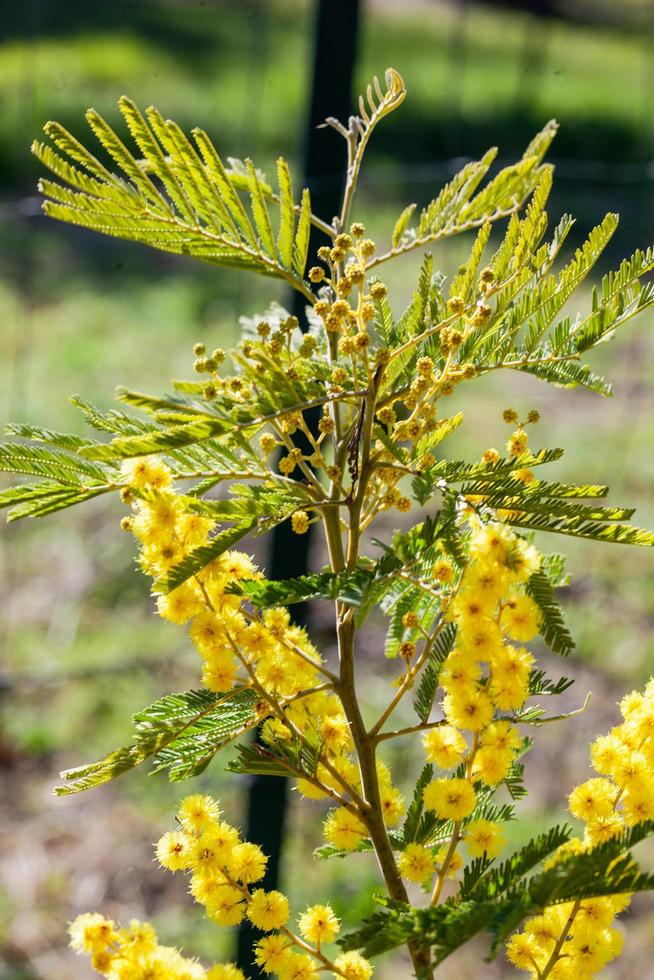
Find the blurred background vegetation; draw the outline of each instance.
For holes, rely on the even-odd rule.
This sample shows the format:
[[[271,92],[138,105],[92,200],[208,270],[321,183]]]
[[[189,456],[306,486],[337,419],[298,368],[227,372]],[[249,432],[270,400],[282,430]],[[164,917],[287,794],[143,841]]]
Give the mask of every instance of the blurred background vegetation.
[[[204,126],[225,155],[250,156],[266,171],[281,152],[299,169],[315,17],[313,0],[127,0],[118,4],[26,0],[2,5],[3,41],[0,52],[0,418],[79,430],[81,422],[67,399],[74,392],[107,407],[116,383],[161,392],[171,376],[189,376],[194,341],[226,347],[238,338],[238,315],[256,315],[273,299],[288,300],[279,287],[48,222],[41,216],[30,144],[47,119],[56,119],[86,140],[83,110],[92,105],[114,124],[121,93],[158,107],[185,127]],[[99,907],[121,919],[153,917],[168,943],[180,943],[209,959],[229,952],[229,939],[191,910],[182,884],[152,866],[150,844],[169,823],[179,792],[203,786],[222,796],[234,820],[243,812],[242,783],[225,779],[220,758],[202,778],[183,788],[133,775],[86,797],[54,800],[50,793],[59,769],[97,756],[127,740],[130,713],[166,691],[197,685],[197,666],[184,635],[153,617],[145,579],[134,569],[131,542],[118,532],[119,504],[99,502],[44,522],[1,529],[0,708],[0,816],[5,834],[0,860],[0,974],[12,980],[84,978],[88,967],[65,949],[65,922],[79,911]],[[425,203],[460,163],[497,143],[502,161],[521,153],[532,134],[554,115],[562,123],[552,157],[558,168],[551,224],[566,210],[578,217],[577,243],[609,208],[623,215],[606,264],[651,241],[654,213],[654,14],[648,0],[478,3],[432,0],[371,0],[364,5],[356,88],[391,64],[404,75],[410,95],[400,111],[379,128],[369,152],[357,214],[373,237],[386,242],[394,219],[407,202]],[[650,675],[653,649],[654,585],[651,554],[558,540],[548,547],[567,550],[574,584],[565,601],[579,646],[568,669],[578,680],[567,701],[573,708],[592,687],[593,705],[581,719],[536,733],[539,745],[527,768],[536,788],[512,834],[516,843],[544,819],[555,820],[571,784],[585,778],[587,738],[615,723],[617,698]],[[476,401],[466,404],[466,424],[447,452],[474,456],[507,438],[499,413],[508,404],[542,411],[538,445],[563,445],[568,452],[557,476],[612,483],[614,502],[638,505],[640,524],[654,525],[654,346],[651,317],[642,319],[593,362],[613,380],[617,392],[610,402],[576,391],[551,391],[524,377],[479,382]],[[338,911],[349,923],[370,908],[376,877],[368,858],[312,867],[312,877],[291,873],[319,837],[319,820],[300,819],[292,806],[285,883],[295,903],[336,894]],[[606,978],[651,976],[646,939],[654,921],[646,901],[636,903],[625,955]],[[405,262],[387,277],[398,307],[410,296],[416,263]],[[451,275],[469,242],[453,242],[434,249],[438,267]],[[464,952],[445,968],[451,980],[480,977],[477,959]],[[373,636],[364,652],[371,675],[383,674]],[[313,633],[328,642],[327,610],[317,609]],[[512,977],[505,962],[483,966],[484,978]],[[402,960],[378,972],[382,980],[409,975]],[[369,685],[373,703],[382,679]]]

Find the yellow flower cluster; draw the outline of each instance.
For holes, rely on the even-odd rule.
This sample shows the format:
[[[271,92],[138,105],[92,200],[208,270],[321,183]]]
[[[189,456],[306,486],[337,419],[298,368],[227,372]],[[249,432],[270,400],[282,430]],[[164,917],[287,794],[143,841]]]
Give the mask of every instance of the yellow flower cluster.
[[[654,818],[654,681],[650,681],[642,693],[633,691],[619,703],[624,721],[608,734],[597,738],[591,747],[591,763],[598,775],[577,786],[568,797],[569,811],[586,825],[584,837],[573,839],[560,847],[545,868],[573,853],[579,853],[606,841],[629,826]],[[532,979],[547,976],[555,980],[589,980],[611,960],[619,956],[622,948],[622,936],[612,925],[614,918],[629,905],[630,895],[621,894],[567,903],[547,908],[543,914],[528,921],[523,932],[514,934],[507,946],[508,959],[518,968],[529,972]]]
[[[455,822],[454,846],[444,848],[435,860],[440,861],[439,876],[452,875],[463,863],[456,850],[461,824],[467,821],[462,833],[470,857],[498,855],[505,842],[500,826],[486,819],[469,820],[477,804],[476,782],[493,787],[505,778],[522,740],[512,722],[496,717],[496,711],[514,711],[522,707],[529,694],[529,679],[534,659],[528,650],[511,642],[524,643],[536,637],[542,617],[539,608],[524,590],[524,583],[540,566],[540,557],[536,549],[499,522],[483,523],[475,517],[471,519],[470,558],[457,585],[446,600],[446,619],[457,624],[457,639],[440,672],[444,720],[424,733],[423,739],[427,760],[446,772],[463,766],[464,774],[437,777],[424,790],[424,804],[441,819]],[[419,859],[416,855],[402,858],[400,871],[410,880],[425,880],[418,875],[430,872],[426,855]],[[440,558],[436,578],[446,584],[453,580],[451,565]]]
[[[319,684],[318,669],[322,659],[303,629],[292,624],[287,609],[268,609],[260,619],[245,610],[241,597],[229,593],[227,588],[242,579],[260,578],[260,573],[247,555],[237,551],[227,551],[181,585],[157,599],[158,613],[165,619],[176,624],[189,624],[190,637],[202,659],[202,682],[211,691],[225,692],[237,686],[258,686],[282,701]],[[124,523],[136,536],[141,545],[140,563],[146,572],[156,578],[178,564],[194,549],[208,543],[216,522],[187,510],[184,497],[174,492],[170,469],[157,457],[142,457],[123,462],[123,475],[136,493],[129,493],[134,515]],[[316,714],[317,704],[298,702],[290,710],[295,723],[302,729]]]
[[[592,844],[601,843],[628,826],[654,818],[654,681],[650,681],[642,693],[633,691],[622,699],[620,708],[624,721],[608,734],[597,738],[591,747],[591,765],[599,775],[581,784],[570,795],[568,800],[570,812],[586,824],[585,839]]]
[[[269,934],[259,941],[255,948],[256,961],[266,973],[275,974],[282,980],[317,980],[320,970],[326,969],[347,980],[367,980],[373,974],[371,965],[357,953],[340,954],[333,962],[323,954],[323,944],[331,942],[339,932],[340,923],[329,905],[310,906],[298,917],[299,936],[288,927],[290,914],[288,898],[279,891],[267,891],[255,886],[265,875],[267,858],[257,845],[241,840],[237,829],[222,819],[218,803],[209,796],[197,794],[186,798],[181,804],[178,815],[180,829],[164,834],[157,845],[157,856],[161,865],[173,871],[187,871],[190,875],[190,891],[196,901],[204,906],[208,917],[218,925],[234,926],[246,917],[260,930]]]
[[[330,811],[324,823],[324,832],[327,843],[340,850],[350,851],[355,850],[368,835],[368,831],[359,816],[344,805]],[[386,826],[391,828],[396,827],[405,810],[405,805],[402,793],[392,782],[391,772],[384,762],[378,759],[376,765],[383,819]],[[347,754],[332,756],[330,767],[345,778],[347,786],[356,793],[361,793],[361,784],[359,771],[352,757]],[[338,786],[338,782],[329,772],[323,778],[326,785]],[[300,781],[297,788],[306,793],[305,785]],[[319,796],[318,792],[306,795]]]
[[[84,913],[76,918],[69,927],[70,946],[78,952],[89,954],[92,967],[109,980],[245,980],[244,973],[233,964],[217,964],[207,970],[195,959],[186,958],[175,948],[160,945],[155,930],[151,924],[132,920],[128,928],[121,928],[114,922],[97,913]]]

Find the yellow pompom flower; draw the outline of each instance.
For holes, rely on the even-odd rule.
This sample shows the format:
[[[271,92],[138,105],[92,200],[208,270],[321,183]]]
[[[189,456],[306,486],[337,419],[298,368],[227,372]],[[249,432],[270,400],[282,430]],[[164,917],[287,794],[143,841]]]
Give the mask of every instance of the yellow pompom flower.
[[[467,568],[465,574],[466,587],[479,596],[488,608],[494,609],[506,591],[507,579],[505,570],[497,564],[487,565],[476,563]]]
[[[436,863],[434,856],[430,849],[419,843],[409,843],[398,857],[398,867],[402,877],[413,882],[422,883],[433,875]]]
[[[314,905],[307,908],[299,917],[299,929],[302,936],[310,942],[318,946],[326,942],[331,942],[339,932],[340,926],[339,921],[330,905]]]
[[[229,885],[224,885],[215,891],[206,907],[208,917],[217,924],[224,926],[232,926],[237,925],[244,919],[246,908],[241,891]]]
[[[288,898],[280,892],[275,890],[269,891],[258,889],[251,894],[247,907],[247,915],[253,925],[265,932],[278,929],[287,923],[289,916],[289,907]]]
[[[464,620],[460,622],[458,640],[459,649],[479,661],[488,661],[493,659],[502,648],[502,634],[500,628],[493,620],[485,618],[477,620]]]
[[[522,739],[517,728],[508,721],[499,720],[486,727],[480,736],[479,743],[481,747],[495,750],[501,752],[514,752],[522,747]]]
[[[625,822],[631,826],[646,820],[654,820],[654,778],[650,777],[647,781],[642,782],[626,791],[623,798],[622,811]]]
[[[461,854],[457,850],[449,856],[449,860],[446,877],[453,880],[464,864],[464,860]],[[436,857],[437,866],[442,867],[448,856],[449,846],[443,846],[438,850]]]
[[[189,631],[190,637],[201,656],[207,658],[216,650],[220,651],[226,649],[226,639],[218,618],[214,612],[205,610],[195,617]]]
[[[329,812],[324,824],[324,833],[326,841],[334,847],[343,850],[354,850],[367,835],[367,831],[358,817],[343,807]]]
[[[118,954],[109,948],[104,950],[99,950],[91,955],[90,960],[90,964],[93,970],[103,975],[108,975],[118,959]],[[121,961],[124,958],[120,957]]]
[[[291,519],[291,524],[293,532],[299,535],[305,534],[308,530],[309,526],[309,517],[306,511],[302,510],[293,512]]]
[[[529,695],[529,683],[527,677],[501,675],[498,672],[498,676],[494,676],[490,689],[490,696],[496,708],[506,711],[518,710],[523,706]]]
[[[474,788],[470,782],[461,778],[448,779],[444,778],[434,780],[425,787],[423,797],[426,808],[433,810],[439,818],[448,820],[459,821],[469,816],[473,811],[476,804],[476,796]]]
[[[497,785],[504,779],[512,762],[513,754],[510,750],[500,750],[494,747],[483,747],[477,751],[473,765],[473,779],[482,781],[489,786]]]
[[[505,566],[508,574],[517,582],[525,582],[540,568],[541,556],[534,546],[523,540],[514,536],[512,546],[506,556],[505,561]]]
[[[310,955],[303,953],[289,953],[288,957],[279,975],[280,980],[319,980],[318,966]]]
[[[606,817],[611,814],[616,794],[616,790],[614,786],[609,780],[598,777],[586,781],[574,789],[568,797],[568,807],[571,814],[586,823],[594,821],[601,817]]]
[[[161,866],[173,872],[190,868],[192,861],[192,847],[193,841],[182,831],[166,832],[159,840],[156,846],[156,857]]]
[[[594,846],[603,843],[621,833],[624,829],[624,821],[622,817],[619,813],[615,812],[605,817],[600,817],[586,825],[584,841]]]
[[[522,454],[526,451],[528,444],[528,433],[523,429],[519,428],[512,433],[507,442],[507,451],[512,456],[518,456]]]
[[[542,618],[542,614],[540,609],[530,596],[523,594],[514,594],[508,598],[503,608],[500,621],[503,629],[511,639],[523,642],[529,641],[537,635]]]
[[[224,886],[229,883],[223,872],[219,871],[208,873],[194,873],[191,878],[189,889],[191,894],[197,902],[205,906],[209,912],[212,904]]]
[[[207,543],[209,534],[215,526],[215,522],[209,518],[204,517],[199,514],[191,513],[185,513],[180,518],[177,524],[176,530],[185,547],[190,550]]]
[[[509,960],[517,969],[533,971],[538,964],[538,959],[540,951],[539,944],[533,935],[529,933],[523,932],[514,934],[507,944],[506,949],[507,956]]]
[[[456,728],[472,731],[479,731],[484,728],[490,723],[493,717],[493,706],[487,694],[482,689],[469,689],[465,688],[461,691],[453,690],[444,697],[442,705],[443,711],[448,722]]]
[[[328,714],[323,718],[320,732],[323,741],[327,747],[332,752],[338,752],[350,746],[352,741],[349,725],[344,713],[342,711],[338,713]]]
[[[231,851],[228,861],[228,868],[231,875],[243,884],[249,884],[260,880],[265,874],[268,858],[257,844],[246,841],[235,845]]]
[[[194,616],[198,615],[203,609],[203,601],[200,591],[194,583],[186,582],[166,595],[162,595],[157,598],[157,608],[160,616],[164,619],[178,625],[186,623]]]
[[[468,654],[464,654],[460,649],[455,648],[448,656],[439,674],[439,683],[447,693],[458,693],[464,689],[474,690],[476,683],[481,677],[481,669],[477,661]]]
[[[130,956],[138,960],[149,953],[153,952],[157,945],[158,941],[157,933],[151,923],[134,919],[129,922],[129,927],[120,929],[118,941],[122,955]]]
[[[381,805],[384,822],[387,827],[396,827],[405,810],[404,798],[398,787],[382,787],[381,792]]]
[[[218,802],[208,795],[204,794],[194,794],[187,797],[181,802],[178,813],[178,817],[184,828],[194,833],[200,833],[211,827],[221,817],[221,811]]]
[[[77,952],[95,953],[104,950],[110,945],[115,942],[118,936],[116,924],[99,913],[82,913],[69,926],[70,946]]]
[[[465,738],[457,729],[450,725],[440,725],[428,731],[423,736],[423,743],[428,761],[435,763],[438,767],[445,770],[454,768],[462,762],[468,747]]]
[[[289,940],[282,933],[272,933],[259,940],[254,948],[255,962],[267,973],[276,973],[281,975],[282,971],[292,955]]]
[[[356,951],[349,951],[339,955],[334,962],[334,964],[348,980],[369,980],[373,973],[373,968],[371,963]]]
[[[616,784],[620,787],[638,793],[639,789],[647,790],[651,793],[653,789],[651,775],[651,770],[647,759],[643,753],[638,751],[623,751],[613,767],[611,775]]]
[[[129,485],[137,489],[149,489],[162,490],[168,487],[172,481],[171,471],[163,462],[156,457],[150,456],[144,456],[124,460],[121,465],[121,474]]]
[[[220,693],[228,691],[233,688],[238,672],[238,663],[230,653],[227,651],[218,656],[213,656],[203,664],[201,673],[203,686],[213,692]]]
[[[545,914],[534,917],[526,922],[524,928],[524,932],[532,936],[538,945],[539,949],[549,953],[559,938],[561,930],[561,926],[557,919],[555,922],[552,917],[546,913]]]
[[[491,613],[495,603],[476,590],[467,586],[467,575],[464,579],[465,585],[454,600],[448,607],[446,619],[456,620],[463,626],[488,618]]]
[[[434,562],[432,569],[432,574],[435,579],[442,584],[447,584],[453,581],[454,575],[454,571],[450,562],[446,559],[439,559]]]
[[[489,858],[496,857],[507,843],[500,824],[484,819],[478,819],[466,825],[464,833],[464,839],[469,855],[474,858],[485,855]]]
[[[244,973],[234,964],[229,963],[225,964],[216,964],[206,972],[206,980],[246,980]]]
[[[602,775],[611,775],[614,769],[619,763],[622,757],[624,751],[624,747],[619,738],[613,732],[607,735],[600,736],[592,743],[590,752],[592,765],[597,772]]]
[[[611,924],[614,918],[615,914],[611,901],[601,897],[592,899],[588,899],[583,902],[579,910],[575,921],[577,924],[586,922],[591,929],[599,930],[608,928]]]
[[[194,843],[191,854],[191,867],[196,871],[212,874],[227,867],[234,846],[239,843],[238,830],[225,822],[217,822]]]

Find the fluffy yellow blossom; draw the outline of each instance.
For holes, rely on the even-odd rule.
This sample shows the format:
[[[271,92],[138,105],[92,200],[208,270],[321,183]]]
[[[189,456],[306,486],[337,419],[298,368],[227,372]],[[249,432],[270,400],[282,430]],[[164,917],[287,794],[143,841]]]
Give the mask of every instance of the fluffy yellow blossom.
[[[473,765],[473,776],[475,780],[479,780],[490,786],[497,785],[506,777],[513,758],[513,753],[507,749],[503,751],[493,747],[482,747],[476,753]]]
[[[82,913],[69,925],[70,944],[72,948],[78,952],[94,953],[105,949],[113,943],[117,937],[117,929],[115,923],[98,913]]]
[[[259,846],[248,841],[234,845],[228,857],[228,869],[231,875],[243,884],[258,882],[264,876],[268,859]]]
[[[443,711],[448,722],[454,727],[474,732],[480,731],[491,722],[493,715],[493,706],[487,694],[482,689],[471,689],[466,688],[459,690],[453,689],[443,700]]]
[[[517,968],[523,970],[533,970],[538,964],[538,960],[540,949],[540,945],[534,936],[529,933],[517,933],[512,936],[507,945],[506,950],[509,961]]]
[[[206,907],[207,915],[217,924],[223,926],[231,926],[238,925],[243,919],[246,913],[246,907],[241,890],[226,884],[216,889]]]
[[[442,584],[447,584],[453,581],[454,575],[454,570],[451,563],[446,559],[437,559],[432,567],[432,574],[435,579]]]
[[[245,975],[235,964],[228,963],[226,964],[215,964],[206,974],[206,980],[246,980]]]
[[[318,946],[326,942],[331,942],[339,932],[340,926],[338,919],[329,905],[315,905],[307,908],[299,918],[299,929],[302,936],[310,942]]]
[[[349,980],[369,980],[373,973],[373,968],[371,963],[356,951],[349,951],[339,955],[333,963],[345,976]]]
[[[468,747],[464,735],[451,725],[440,725],[428,731],[423,736],[423,743],[428,761],[435,763],[441,769],[451,769],[459,765],[465,756]]]
[[[354,850],[367,835],[367,831],[358,817],[343,807],[330,811],[324,825],[324,832],[327,842],[338,849],[347,850]]]
[[[469,855],[474,858],[484,855],[490,858],[496,857],[507,843],[500,824],[484,819],[478,819],[467,824],[464,831],[464,839]]]
[[[568,798],[568,806],[572,815],[586,822],[594,821],[601,817],[607,817],[611,814],[616,793],[615,787],[609,780],[599,777],[588,780],[577,787],[571,792]]]
[[[305,534],[309,528],[309,517],[306,511],[302,510],[294,512],[291,518],[291,523],[293,532],[300,535]]]
[[[470,782],[461,778],[444,778],[434,780],[426,786],[423,795],[425,806],[429,809],[434,811],[439,818],[448,820],[459,821],[465,818],[471,814],[476,804],[476,796],[474,788]]]
[[[121,473],[127,484],[137,489],[149,489],[162,490],[171,485],[172,478],[170,469],[160,460],[153,456],[144,456],[124,460],[121,465]]]
[[[262,889],[257,889],[251,894],[247,908],[247,916],[255,926],[263,931],[269,931],[278,929],[287,923],[289,916],[289,905],[287,897],[278,891],[266,891]]]
[[[156,855],[160,865],[172,871],[183,870],[191,866],[192,856],[192,841],[183,831],[172,831],[164,834],[157,843],[156,850]]]
[[[279,974],[280,980],[319,980],[318,966],[315,960],[309,955],[305,953],[290,953]]]
[[[511,456],[518,456],[526,451],[528,444],[528,435],[524,429],[517,429],[512,433],[507,442],[507,450]]]
[[[531,640],[537,635],[542,618],[542,614],[539,607],[527,594],[513,594],[506,601],[503,607],[501,617],[501,625],[503,629],[511,639],[524,642]]]
[[[187,797],[181,802],[178,812],[178,818],[183,827],[195,833],[200,833],[211,827],[221,817],[221,811],[219,805],[211,796],[204,794],[194,794]]]
[[[464,863],[464,859],[457,850],[453,854],[449,855],[449,861],[446,874],[446,878],[454,879]],[[437,851],[436,859],[437,865],[442,869],[446,860],[448,860],[449,846],[445,845]]]
[[[398,857],[398,867],[402,876],[410,881],[421,883],[433,875],[436,863],[434,856],[430,849],[419,843],[409,843]]]
[[[281,974],[292,955],[288,938],[280,933],[272,933],[259,940],[255,947],[255,962],[267,973],[274,973]]]
[[[464,689],[474,690],[476,682],[481,678],[481,669],[477,661],[457,648],[448,655],[439,675],[439,682],[445,691],[452,694],[460,692]]]
[[[490,661],[494,659],[502,647],[502,632],[494,620],[487,618],[480,618],[476,620],[464,619],[460,621],[458,640],[458,647],[464,654],[468,654],[480,661]]]
[[[522,747],[522,739],[516,727],[509,722],[503,720],[499,720],[486,727],[480,736],[479,743],[481,747],[491,749],[502,752],[505,751],[514,752]]]

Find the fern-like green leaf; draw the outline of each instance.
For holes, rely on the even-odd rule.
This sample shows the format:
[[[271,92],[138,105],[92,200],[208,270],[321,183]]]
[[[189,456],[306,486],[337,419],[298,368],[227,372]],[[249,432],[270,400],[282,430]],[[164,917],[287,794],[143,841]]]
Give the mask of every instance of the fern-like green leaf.
[[[267,204],[273,193],[249,160],[245,163],[245,173],[229,173],[206,133],[198,129],[193,132],[195,146],[176,123],[166,119],[152,106],[144,116],[130,99],[122,98],[118,105],[141,156],[136,157],[96,110],[89,110],[86,117],[95,136],[119,168],[120,176],[113,174],[60,125],[48,122],[45,131],[60,152],[36,142],[32,150],[62,183],[44,179],[40,186],[47,198],[43,210],[52,217],[168,251],[188,255],[214,264],[246,269],[283,279],[312,300],[312,293],[303,279],[311,216],[308,194],[304,193],[297,238],[294,244],[294,213],[287,165],[281,160],[278,169],[280,181],[279,229],[276,237]],[[248,193],[254,222],[249,217],[239,192]]]
[[[426,723],[429,719],[438,688],[440,668],[453,648],[456,637],[456,626],[452,623],[447,623],[440,632],[434,644],[427,662],[423,670],[413,704],[415,710],[421,723]]]
[[[280,581],[255,579],[241,581],[233,587],[233,591],[246,597],[255,607],[266,608],[318,599],[331,600],[338,600],[354,607],[358,606],[364,593],[365,586],[371,581],[372,573],[362,569],[357,571],[337,573],[327,572],[316,573]]]
[[[561,608],[556,600],[553,587],[550,580],[544,571],[538,571],[531,576],[527,584],[527,592],[540,608],[542,615],[542,619],[539,629],[540,634],[553,652],[566,657],[574,649],[575,643],[565,624]]]
[[[56,789],[57,795],[70,795],[102,784],[133,768],[149,758],[153,758],[156,772],[168,768],[171,781],[187,778],[201,771],[219,749],[256,724],[258,719],[256,708],[258,697],[251,689],[243,688],[224,694],[202,690],[166,695],[134,716],[134,735],[132,744],[114,751],[98,762],[61,772],[64,784]]]

